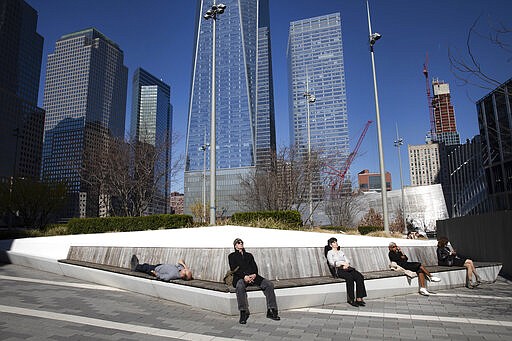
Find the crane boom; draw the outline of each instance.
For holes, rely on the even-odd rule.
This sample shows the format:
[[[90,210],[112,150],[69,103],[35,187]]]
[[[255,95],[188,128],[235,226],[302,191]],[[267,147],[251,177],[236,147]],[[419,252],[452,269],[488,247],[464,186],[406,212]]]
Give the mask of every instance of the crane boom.
[[[429,117],[430,123],[430,132],[429,130],[430,139],[435,140],[436,140],[436,134],[435,121],[434,112],[432,104],[432,98],[430,85],[430,81],[428,69],[428,54],[427,52],[425,62],[423,65],[423,73],[425,77],[426,81],[426,91],[428,106]]]

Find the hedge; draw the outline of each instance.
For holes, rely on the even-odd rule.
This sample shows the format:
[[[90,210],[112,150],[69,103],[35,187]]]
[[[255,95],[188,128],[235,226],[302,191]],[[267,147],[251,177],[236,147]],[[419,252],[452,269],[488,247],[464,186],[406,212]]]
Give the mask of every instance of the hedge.
[[[358,230],[361,235],[365,235],[372,232],[383,231],[384,231],[384,227],[378,226],[360,226],[359,225]]]
[[[189,215],[176,215],[163,214],[159,215],[154,215],[139,217],[116,217],[94,218],[74,218],[69,220],[68,225],[68,229],[69,233],[74,234],[101,233],[106,232],[123,232],[136,231],[177,228],[189,226],[192,226],[193,222],[193,217]]]
[[[231,218],[231,221],[236,224],[249,224],[253,221],[256,221],[260,219],[266,219],[271,218],[275,220],[286,224],[293,228],[299,228],[303,226],[303,224],[300,213],[297,211],[290,211],[268,211],[246,212],[242,212],[234,213]]]

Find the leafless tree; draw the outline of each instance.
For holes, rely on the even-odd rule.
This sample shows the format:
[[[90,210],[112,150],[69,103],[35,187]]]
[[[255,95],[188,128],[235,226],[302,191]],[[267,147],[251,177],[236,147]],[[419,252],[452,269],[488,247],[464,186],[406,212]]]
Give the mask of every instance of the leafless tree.
[[[368,212],[365,214],[361,220],[358,225],[361,226],[368,226],[383,227],[384,225],[382,214],[376,211],[372,208],[370,208]]]
[[[481,33],[478,28],[480,20],[479,16],[469,28],[466,41],[465,52],[461,55],[449,48],[448,55],[452,72],[465,86],[466,84],[489,90],[493,90],[499,86],[502,82],[488,72],[481,63],[478,56],[478,52],[488,54],[493,50],[498,55],[502,54],[508,63],[512,63],[512,28],[508,27],[501,23],[492,23],[487,26],[488,34]],[[483,39],[489,42],[489,48],[484,51],[475,51],[473,44],[475,39]]]
[[[241,179],[242,194],[235,199],[244,207],[249,210],[259,211],[260,210],[285,210],[296,209],[300,211],[302,207],[308,203],[310,195],[309,179],[313,179],[312,193],[314,198],[323,198],[323,189],[321,180],[319,175],[323,166],[321,158],[318,153],[311,153],[311,158],[301,156],[295,148],[283,147],[278,152],[273,154],[271,158],[271,167],[264,169],[258,169],[253,173]],[[318,207],[320,200],[314,199],[314,210]]]
[[[109,138],[107,143],[101,151],[97,150],[86,152],[84,165],[81,171],[82,180],[88,184],[97,195],[101,206],[105,207],[112,216],[140,216],[146,213],[150,205],[158,200],[162,201],[161,205],[168,205],[166,195],[166,187],[168,191],[169,185],[165,180],[168,171],[170,179],[174,179],[176,174],[182,166],[182,157],[175,158],[167,169],[163,164],[170,161],[168,157],[168,145],[162,144],[156,147],[152,144],[131,139],[127,141],[120,138]]]
[[[351,185],[352,184],[348,183],[344,186],[337,186],[331,189],[327,195],[326,193],[325,206],[325,212],[333,226],[342,226],[350,228],[356,227],[356,223],[354,220],[360,210],[358,200],[360,196],[358,192],[352,192]]]

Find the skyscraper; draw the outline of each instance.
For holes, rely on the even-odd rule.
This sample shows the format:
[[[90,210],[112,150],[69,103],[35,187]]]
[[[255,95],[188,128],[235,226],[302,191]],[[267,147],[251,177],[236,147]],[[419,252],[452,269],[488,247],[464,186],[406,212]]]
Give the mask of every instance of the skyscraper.
[[[216,187],[217,213],[229,215],[242,209],[233,198],[240,193],[240,178],[255,171],[256,167],[266,167],[275,148],[274,106],[269,23],[269,7],[268,0],[228,0],[223,2],[226,6],[225,12],[216,18],[216,162],[217,176]],[[191,205],[203,202],[203,188],[209,189],[209,176],[202,177],[211,168],[207,144],[210,140],[210,133],[212,53],[212,22],[203,19],[203,14],[213,5],[212,1],[198,0],[198,14],[196,20],[195,45],[187,130],[185,174],[184,178],[185,212],[189,214]]]
[[[432,104],[433,116],[435,127],[435,142],[441,142],[448,146],[461,144],[459,134],[457,131],[455,117],[454,108],[451,102],[451,97],[448,83],[434,79],[432,82],[433,93]]]
[[[329,160],[330,166],[336,169],[342,169],[349,152],[349,138],[345,81],[342,37],[340,13],[335,13],[322,16],[295,21],[290,23],[287,55],[288,61],[290,126],[290,134],[292,141],[302,155],[306,155],[309,149]],[[316,100],[312,101],[310,96],[314,96]]]
[[[130,138],[141,143],[147,143],[155,147],[157,159],[157,163],[154,168],[154,180],[157,183],[155,197],[148,207],[147,213],[168,213],[169,209],[168,202],[170,181],[171,144],[172,120],[172,108],[170,102],[170,86],[165,83],[141,68],[138,68],[133,75],[132,92],[131,129]]]
[[[123,64],[123,52],[119,46],[94,28],[90,28],[62,36],[56,43],[54,52],[48,56],[43,106],[46,111],[44,131],[42,177],[53,180],[65,180],[69,187],[71,197],[66,217],[98,216],[98,199],[99,193],[86,183],[81,176],[86,155],[101,155],[110,137],[124,137],[124,132],[127,80],[127,69]]]
[[[44,111],[37,107],[43,43],[43,38],[36,31],[38,16],[36,11],[23,0],[0,0],[0,143],[0,154],[2,158],[0,165],[0,178],[19,177],[25,177],[38,178],[40,173],[42,143],[44,120]]]

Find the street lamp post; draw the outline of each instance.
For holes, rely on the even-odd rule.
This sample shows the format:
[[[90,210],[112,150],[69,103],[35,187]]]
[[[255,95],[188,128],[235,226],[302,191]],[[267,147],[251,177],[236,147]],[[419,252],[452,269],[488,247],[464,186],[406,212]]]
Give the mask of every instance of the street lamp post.
[[[400,148],[403,144],[404,143],[403,138],[399,137],[398,129],[398,125],[396,125],[396,139],[394,142],[394,146],[397,147],[398,152],[399,168],[400,172],[401,194],[402,215],[403,219],[404,227],[404,234],[407,234],[407,228],[405,210],[405,198],[403,180],[402,164],[401,157],[401,148]]]
[[[211,95],[211,121],[210,144],[210,225],[216,225],[216,116],[216,93],[215,89],[216,81],[216,71],[215,73],[216,66],[215,62],[216,46],[216,23],[217,15],[224,13],[226,6],[227,5],[221,4],[216,5],[214,0],[211,8],[207,10],[203,17],[206,20],[212,19],[212,56]]]
[[[311,142],[310,119],[310,104],[316,101],[316,97],[309,92],[309,83],[307,78],[306,80],[306,92],[302,95],[306,98],[307,116],[307,132],[308,154],[308,163],[309,185],[309,220],[312,227],[313,227],[313,197],[312,199],[313,192],[313,188],[312,183],[313,179],[312,175],[311,156]]]
[[[382,37],[378,32],[372,33],[369,5],[367,0],[366,4],[367,6],[367,10],[369,33],[369,39],[372,68],[373,76],[374,90],[376,113],[377,134],[378,140],[378,144],[380,167],[381,188],[382,204],[383,214],[384,228],[385,232],[389,232],[388,212],[387,201],[387,196],[385,174],[384,157],[383,153],[382,138],[379,107],[376,75],[374,53],[374,43]]]
[[[203,214],[202,221],[206,223],[206,151],[210,145],[209,143],[205,143],[199,148],[201,152],[202,150],[203,152],[203,202]]]

